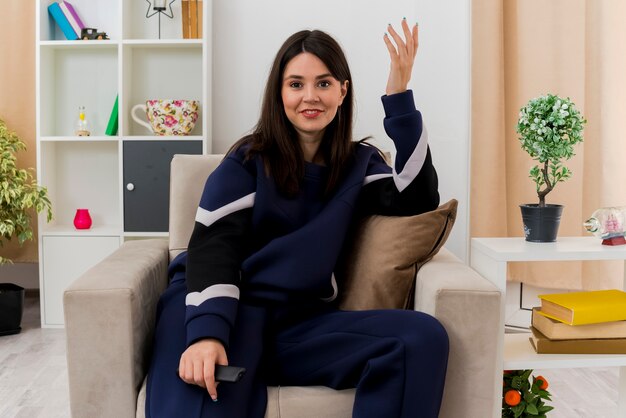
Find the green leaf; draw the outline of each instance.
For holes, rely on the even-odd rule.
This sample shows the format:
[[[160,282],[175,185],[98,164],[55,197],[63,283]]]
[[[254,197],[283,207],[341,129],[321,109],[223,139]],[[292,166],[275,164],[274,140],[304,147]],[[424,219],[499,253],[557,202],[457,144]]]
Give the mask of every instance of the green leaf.
[[[511,408],[514,414],[514,417],[519,417],[523,413],[525,408],[525,405],[522,401],[521,403]]]
[[[530,414],[533,415],[538,415],[539,412],[534,404],[530,403],[526,405],[525,411]]]
[[[511,380],[511,387],[515,389],[521,389],[522,385],[524,380],[519,376],[514,376]]]
[[[530,402],[534,400],[535,398],[535,397],[532,392],[525,392],[523,396],[523,398],[526,402]]]
[[[544,399],[551,400],[550,395],[550,393],[544,390],[540,390],[539,393],[540,398]]]
[[[540,389],[539,390],[539,385],[536,384],[536,382],[532,384],[531,389],[530,389],[533,394],[537,395],[539,393]]]

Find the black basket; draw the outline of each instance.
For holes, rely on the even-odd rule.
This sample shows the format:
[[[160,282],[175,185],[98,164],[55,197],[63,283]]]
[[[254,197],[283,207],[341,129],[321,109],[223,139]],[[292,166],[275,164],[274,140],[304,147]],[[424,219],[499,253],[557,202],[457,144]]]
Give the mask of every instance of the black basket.
[[[24,297],[25,289],[17,285],[9,283],[0,283],[0,336],[5,335],[18,334],[21,330],[21,324],[24,302]]]

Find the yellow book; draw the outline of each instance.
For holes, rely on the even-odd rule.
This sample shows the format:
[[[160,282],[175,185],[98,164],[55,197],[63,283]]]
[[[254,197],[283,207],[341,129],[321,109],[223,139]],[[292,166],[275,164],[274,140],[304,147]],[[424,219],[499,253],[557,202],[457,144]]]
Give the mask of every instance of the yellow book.
[[[570,325],[577,325],[626,320],[626,292],[620,290],[612,289],[610,290],[588,291],[539,295],[541,302],[541,310],[538,312],[545,316]]]

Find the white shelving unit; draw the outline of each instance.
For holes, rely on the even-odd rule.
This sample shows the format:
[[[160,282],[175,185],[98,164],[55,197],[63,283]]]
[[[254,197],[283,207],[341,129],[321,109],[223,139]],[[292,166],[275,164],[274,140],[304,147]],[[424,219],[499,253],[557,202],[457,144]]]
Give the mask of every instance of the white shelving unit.
[[[202,39],[182,39],[181,0],[172,3],[173,19],[162,17],[159,40],[159,16],[146,17],[149,5],[146,1],[128,0],[70,0],[85,26],[106,32],[110,40],[68,41],[47,11],[50,0],[36,0],[36,112],[37,166],[39,183],[48,189],[53,206],[54,220],[47,224],[42,216],[39,220],[40,282],[42,322],[43,327],[63,327],[62,298],[63,289],[84,271],[119,247],[125,240],[160,237],[167,237],[167,230],[131,225],[130,207],[141,209],[141,204],[128,193],[125,180],[132,167],[134,174],[144,166],[149,171],[156,164],[167,165],[168,154],[193,149],[193,153],[211,153],[211,37],[212,3],[204,0],[201,7],[203,34]],[[189,136],[157,137],[131,119],[130,110],[136,104],[144,103],[149,99],[187,99],[200,101],[200,114],[194,129]],[[88,208],[93,221],[92,229],[78,230],[73,227],[73,219],[77,208]],[[74,132],[79,106],[84,106],[91,133],[90,137],[76,137]],[[118,132],[116,136],[106,136],[105,132],[116,96],[118,95]],[[152,212],[154,202],[148,202],[144,211]],[[168,199],[155,191],[156,199]],[[143,160],[150,155],[156,156],[155,160]],[[143,190],[144,196],[151,191]]]
[[[600,240],[594,237],[559,237],[555,243],[534,243],[525,241],[524,238],[472,238],[471,243],[471,266],[478,272],[497,286],[506,297],[507,288],[507,268],[509,262],[604,260],[622,260],[626,264],[626,246],[602,246]],[[507,314],[503,303],[501,307],[500,321],[502,328],[502,338],[496,342],[498,347],[495,361],[503,366],[497,373],[507,369],[519,370],[528,369],[572,368],[587,367],[620,367],[618,414],[619,418],[626,418],[626,355],[558,354],[536,354],[529,340],[529,333],[505,334],[504,331]],[[496,405],[493,416],[500,417],[500,407]],[[501,386],[496,385],[495,392],[498,397],[501,393]],[[626,276],[622,287],[626,290]],[[526,324],[530,326],[530,315]],[[501,382],[501,376],[495,380]]]

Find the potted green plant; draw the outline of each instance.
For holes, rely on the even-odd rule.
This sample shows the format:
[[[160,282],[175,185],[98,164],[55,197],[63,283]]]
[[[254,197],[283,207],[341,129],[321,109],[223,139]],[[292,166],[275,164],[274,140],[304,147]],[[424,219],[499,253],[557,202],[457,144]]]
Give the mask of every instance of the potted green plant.
[[[539,163],[530,169],[530,178],[534,181],[539,200],[538,204],[520,204],[524,226],[524,230],[527,241],[538,242],[554,242],[556,238],[563,206],[554,204],[546,204],[546,195],[552,191],[557,183],[567,180],[571,177],[571,171],[563,164],[563,160],[568,160],[574,156],[574,145],[583,141],[583,126],[586,121],[569,98],[562,98],[552,94],[548,94],[529,101],[520,111],[516,130],[519,135],[522,149],[528,153],[532,159]]]
[[[542,376],[531,376],[533,369],[529,370],[504,370],[503,376],[502,418],[545,418],[550,411],[555,409],[551,406],[546,405],[545,400],[551,400],[550,394],[547,390],[549,385],[547,380]]]
[[[18,169],[16,165],[16,153],[27,148],[15,132],[9,130],[5,122],[0,119],[0,247],[15,237],[21,246],[25,241],[33,239],[33,232],[31,224],[31,214],[33,210],[39,213],[46,210],[48,222],[52,219],[51,205],[46,189],[37,185],[32,173],[32,169]],[[0,284],[0,336],[19,332],[23,306],[24,289],[14,284]],[[0,255],[0,265],[10,263],[11,260]]]

